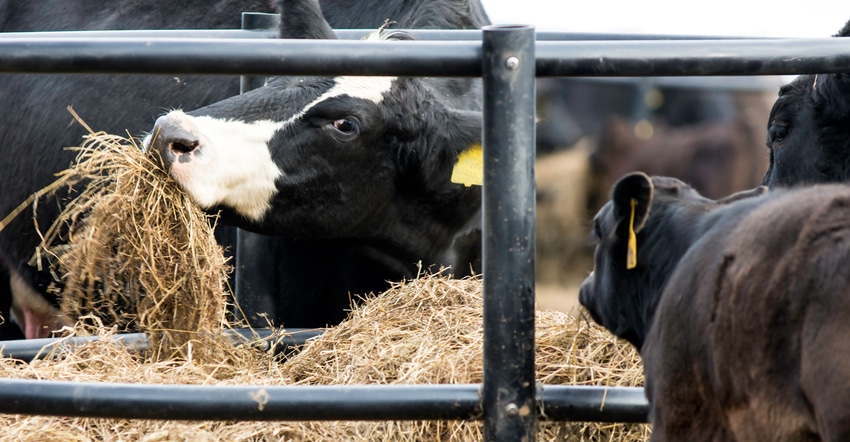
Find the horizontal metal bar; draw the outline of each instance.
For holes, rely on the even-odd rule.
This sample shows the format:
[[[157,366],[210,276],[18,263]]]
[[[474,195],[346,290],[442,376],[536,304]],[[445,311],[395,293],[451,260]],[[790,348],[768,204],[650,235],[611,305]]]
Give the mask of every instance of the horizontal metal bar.
[[[224,336],[240,343],[255,345],[260,345],[262,350],[269,351],[274,344],[276,352],[285,351],[291,347],[304,345],[307,340],[320,335],[324,331],[320,329],[290,329],[284,330],[262,329],[236,329],[232,330],[225,330]],[[80,337],[34,339],[24,340],[0,341],[0,351],[3,357],[29,361],[46,356],[51,351],[56,348],[65,349],[70,349],[76,346],[99,340],[97,336],[82,336]],[[118,334],[108,338],[113,341],[136,351],[146,351],[149,347],[149,339],[144,333],[130,333],[128,334]]]
[[[0,413],[9,414],[172,420],[250,420],[254,421],[347,420],[473,419],[480,414],[478,386],[409,385],[305,386],[224,386],[112,384],[0,379]]]
[[[124,30],[13,32],[0,33],[0,39],[27,38],[55,38],[59,39],[78,38],[100,38],[104,39],[121,38],[261,38],[271,39],[277,38],[280,33],[276,30],[244,30],[240,29],[184,30]],[[756,39],[753,37],[711,36],[668,34],[602,33],[590,33],[555,31],[536,31],[536,41],[597,41],[648,40],[709,40]],[[451,40],[481,41],[482,35],[481,30],[446,30],[424,29],[403,29],[418,40],[444,41]],[[375,30],[371,29],[336,29],[335,32],[340,39],[359,39]]]
[[[850,72],[850,38],[822,38],[815,39],[728,40],[718,41],[669,41],[575,42],[537,42],[537,76],[703,76],[726,75],[773,75]]]
[[[227,39],[274,39],[279,37],[279,31],[266,29],[260,30],[238,29],[153,29],[151,30],[111,30],[59,31],[17,32],[0,32],[0,40],[25,38],[42,39],[74,39],[78,38],[89,39],[111,39],[134,38],[144,39],[157,38],[193,38],[206,39],[210,38]]]
[[[0,39],[0,72],[59,73],[241,74],[252,75],[376,75],[474,77],[481,75],[481,43],[473,41],[396,41],[282,40],[211,39],[62,39]],[[563,42],[543,41],[536,43],[536,75],[540,77],[563,76],[676,76],[767,75],[850,72],[850,39],[825,38],[821,39],[723,40],[680,41]]]
[[[63,338],[27,339],[4,341],[0,341],[0,352],[4,358],[9,358],[22,360],[27,362],[45,357],[50,352],[57,348],[61,349],[74,347],[99,340],[97,336],[79,336],[81,337]],[[120,334],[110,338],[115,342],[125,346],[132,350],[143,351],[149,348],[149,342],[147,336],[141,333],[134,333],[132,334]]]
[[[780,76],[702,76],[680,77],[572,77],[584,82],[615,84],[624,85],[641,83],[651,87],[688,89],[750,91],[776,91],[788,81]]]
[[[60,39],[81,38],[113,39],[118,38],[257,38],[276,39],[279,32],[272,30],[180,30],[106,31],[68,31],[0,33],[0,40],[14,38],[56,38]],[[774,89],[780,85],[769,84],[744,77],[721,77],[699,78],[677,77],[659,77],[656,83],[662,86],[697,88],[754,90]],[[690,40],[725,39],[721,37],[645,34],[577,33],[554,31],[536,31],[537,41],[553,41],[640,40]],[[477,30],[432,30],[409,30],[417,38],[423,40],[480,40],[481,32]],[[358,39],[370,30],[363,29],[345,29],[336,31],[343,39]],[[634,77],[611,78],[581,77],[585,81],[635,81]]]
[[[365,385],[343,386],[235,386],[153,385],[117,383],[91,383],[29,380],[0,378],[0,414],[168,420],[303,421],[312,420],[480,420],[482,416],[480,401],[481,384],[441,385]],[[550,420],[583,420],[603,422],[646,422],[648,408],[642,388],[628,387],[591,387],[545,386],[539,398],[543,406],[543,418]]]
[[[544,385],[539,388],[538,396],[541,410],[541,419],[553,421],[617,422],[628,423],[647,423],[649,406],[642,387],[632,387],[558,386]]]
[[[370,41],[328,40],[259,40],[233,39],[116,39],[112,40],[92,39],[9,39],[0,41],[0,72],[57,73],[140,73],[163,74],[234,74],[257,75],[373,75],[446,76],[450,77],[481,76],[480,42]]]

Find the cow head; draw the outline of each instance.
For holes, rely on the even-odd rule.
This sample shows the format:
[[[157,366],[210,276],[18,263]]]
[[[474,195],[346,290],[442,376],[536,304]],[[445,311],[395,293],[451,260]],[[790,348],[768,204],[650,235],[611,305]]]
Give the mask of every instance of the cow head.
[[[766,144],[769,150],[769,167],[761,183],[770,187],[787,186],[802,183],[837,182],[850,180],[850,74],[833,74],[802,75],[780,89],[778,98],[770,112]],[[850,37],[850,20],[836,36],[841,37]]]
[[[264,87],[191,112],[172,111],[159,119],[146,144],[158,153],[171,176],[203,208],[221,213],[222,221],[254,232],[296,239],[373,239],[395,242],[390,246],[403,248],[406,237],[430,238],[422,247],[441,247],[436,238],[467,225],[480,208],[480,188],[450,183],[452,168],[461,152],[481,142],[480,92],[476,82],[466,79],[444,79],[342,76],[333,78],[315,77],[282,77],[270,79]],[[282,38],[336,38],[315,1],[293,1],[284,3]],[[368,37],[387,40],[407,39],[405,34],[383,30]]]

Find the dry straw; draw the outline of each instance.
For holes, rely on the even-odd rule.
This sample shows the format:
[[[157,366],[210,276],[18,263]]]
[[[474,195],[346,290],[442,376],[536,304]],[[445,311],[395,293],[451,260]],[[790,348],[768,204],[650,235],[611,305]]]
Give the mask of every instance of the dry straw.
[[[400,284],[354,308],[349,318],[308,345],[288,360],[281,361],[249,348],[234,348],[235,355],[219,363],[200,363],[191,358],[175,362],[142,362],[128,351],[109,343],[95,343],[71,354],[27,365],[7,362],[0,366],[0,376],[88,381],[247,385],[403,384],[476,383],[482,380],[482,287],[479,279],[452,280],[441,276],[429,276]],[[135,440],[166,441],[213,440],[253,441],[479,441],[483,435],[480,421],[320,422],[172,422],[9,416],[1,416],[0,422],[6,429],[0,440],[19,440],[26,435],[34,440]],[[642,372],[637,353],[626,343],[582,319],[561,312],[538,311],[536,336],[538,381],[549,384],[631,386],[642,384]],[[539,424],[538,441],[644,441],[649,437],[647,425],[543,422]]]
[[[225,290],[228,268],[222,250],[213,236],[213,219],[199,209],[165,172],[155,157],[144,153],[131,140],[103,133],[91,133],[80,148],[74,165],[60,174],[57,183],[82,189],[65,207],[59,218],[44,235],[43,245],[34,260],[47,256],[59,277],[61,311],[72,320],[91,314],[122,330],[141,330],[151,333],[155,358],[167,358],[173,354],[185,356],[185,345],[200,334],[221,330],[225,312]]]

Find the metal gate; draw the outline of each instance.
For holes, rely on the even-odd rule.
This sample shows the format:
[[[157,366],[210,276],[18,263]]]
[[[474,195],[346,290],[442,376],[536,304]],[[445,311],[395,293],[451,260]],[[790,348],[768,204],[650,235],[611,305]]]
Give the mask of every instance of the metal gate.
[[[539,33],[529,26],[491,26],[479,31],[412,31],[419,41],[380,42],[368,41],[278,41],[270,31],[133,31],[32,34],[0,34],[0,73],[114,73],[284,75],[361,75],[482,77],[484,90],[483,272],[484,276],[484,376],[482,385],[399,385],[284,387],[254,386],[226,387],[86,383],[0,379],[0,413],[182,420],[376,420],[483,419],[487,440],[534,440],[539,407],[545,407],[545,419],[620,422],[646,422],[647,404],[641,388],[536,385],[534,374],[534,111],[535,77],[576,76],[675,76],[764,75],[850,72],[850,39],[727,39],[691,37]],[[260,412],[251,396],[263,389],[269,400]],[[342,31],[343,37],[364,33]]]

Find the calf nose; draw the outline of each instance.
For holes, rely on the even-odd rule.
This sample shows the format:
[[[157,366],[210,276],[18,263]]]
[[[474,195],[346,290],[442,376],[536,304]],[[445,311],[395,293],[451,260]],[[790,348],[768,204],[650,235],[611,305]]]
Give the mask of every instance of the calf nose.
[[[158,153],[166,169],[167,169],[179,158],[182,162],[184,156],[188,161],[188,156],[193,152],[200,147],[200,140],[198,135],[186,127],[192,127],[186,122],[169,115],[165,115],[157,119],[152,134],[149,149],[154,152]]]

